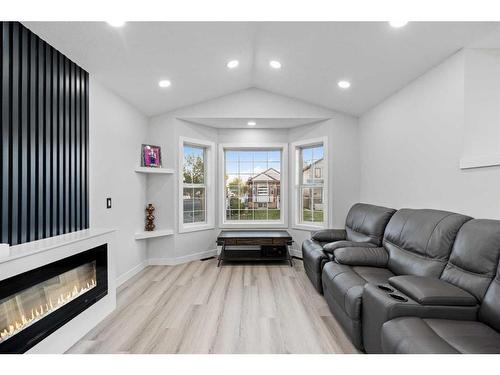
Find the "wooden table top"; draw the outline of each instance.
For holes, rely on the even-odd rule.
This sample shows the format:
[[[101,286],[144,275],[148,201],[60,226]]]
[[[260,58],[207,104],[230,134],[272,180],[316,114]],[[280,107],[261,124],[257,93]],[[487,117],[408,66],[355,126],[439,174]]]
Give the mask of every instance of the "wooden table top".
[[[247,238],[251,239],[252,238],[281,238],[292,239],[289,233],[285,230],[277,230],[267,231],[259,230],[261,231],[253,230],[248,230],[228,231],[224,230],[219,233],[218,238],[219,239]]]

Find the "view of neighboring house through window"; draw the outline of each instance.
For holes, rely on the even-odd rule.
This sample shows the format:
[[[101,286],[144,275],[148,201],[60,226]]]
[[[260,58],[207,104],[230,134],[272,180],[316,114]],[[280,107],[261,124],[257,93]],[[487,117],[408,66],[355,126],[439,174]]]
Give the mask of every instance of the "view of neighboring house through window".
[[[224,149],[225,173],[225,221],[280,221],[282,209],[281,202],[281,164],[282,154],[281,149],[249,149],[241,150]]]
[[[299,157],[301,169],[299,172],[299,186],[300,212],[300,222],[304,224],[313,224],[311,225],[323,224],[324,220],[324,175],[326,163],[324,159],[324,153],[323,144],[304,147],[299,148]]]
[[[183,151],[183,223],[187,224],[202,223],[206,222],[206,149],[203,147],[184,144]]]

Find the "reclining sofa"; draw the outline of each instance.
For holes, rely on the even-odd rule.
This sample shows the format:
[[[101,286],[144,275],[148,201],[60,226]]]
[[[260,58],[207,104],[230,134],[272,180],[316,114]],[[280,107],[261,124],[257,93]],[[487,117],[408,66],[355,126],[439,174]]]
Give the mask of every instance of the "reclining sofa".
[[[370,337],[373,341],[373,352],[394,353],[430,353],[453,354],[462,353],[473,354],[500,353],[500,269],[498,264],[500,255],[500,220],[470,220],[460,229],[447,264],[439,279],[400,277],[389,279],[389,284],[403,300],[395,303],[384,301],[387,297],[375,292],[372,285],[365,292],[365,309],[377,311],[373,316],[367,315],[362,320],[368,324],[364,328],[364,337]]]
[[[328,229],[317,231],[312,233],[311,238],[303,242],[302,247],[302,251],[305,271],[314,286],[319,293],[323,292],[321,277],[322,271],[325,264],[333,260],[333,253],[337,248],[358,247],[377,247],[381,245],[384,232],[386,226],[395,211],[394,209],[362,203],[357,203],[349,210],[346,220],[345,229]]]
[[[451,212],[432,210],[402,209],[393,214],[386,226],[380,247],[357,246],[337,247],[324,265],[321,275],[324,295],[330,309],[356,347],[369,353],[500,353],[500,272],[499,268],[500,246],[500,220],[479,220]]]

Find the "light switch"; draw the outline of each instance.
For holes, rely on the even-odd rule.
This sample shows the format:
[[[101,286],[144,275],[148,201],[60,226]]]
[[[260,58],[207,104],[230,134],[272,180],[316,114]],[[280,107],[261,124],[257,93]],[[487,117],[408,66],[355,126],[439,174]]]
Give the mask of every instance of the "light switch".
[[[107,209],[111,209],[112,207],[112,198],[108,197],[107,199],[106,197],[106,207]]]

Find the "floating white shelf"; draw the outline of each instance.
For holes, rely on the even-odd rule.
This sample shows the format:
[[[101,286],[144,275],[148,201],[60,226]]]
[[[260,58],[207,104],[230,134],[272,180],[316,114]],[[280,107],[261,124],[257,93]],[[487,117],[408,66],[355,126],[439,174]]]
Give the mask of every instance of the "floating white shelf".
[[[174,174],[175,172],[175,170],[166,168],[162,168],[144,167],[139,167],[135,169],[136,174],[137,173],[141,173],[160,174]]]
[[[174,234],[174,231],[170,229],[166,229],[164,230],[144,231],[135,233],[135,240],[139,240],[158,237],[169,236]]]

